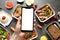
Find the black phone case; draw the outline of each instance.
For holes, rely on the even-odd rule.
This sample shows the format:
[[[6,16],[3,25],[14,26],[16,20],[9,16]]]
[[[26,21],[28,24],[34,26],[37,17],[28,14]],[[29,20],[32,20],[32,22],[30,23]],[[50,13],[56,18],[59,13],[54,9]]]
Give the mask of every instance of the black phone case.
[[[33,30],[22,30],[22,26],[21,26],[21,30],[22,32],[32,32]],[[33,7],[22,7],[22,8],[30,9],[30,8],[33,8],[33,17],[34,17],[34,8]],[[34,21],[33,21],[33,24],[34,24]],[[34,28],[34,25],[33,25],[33,28]],[[34,18],[33,19],[34,20]],[[23,14],[23,13],[22,14]]]

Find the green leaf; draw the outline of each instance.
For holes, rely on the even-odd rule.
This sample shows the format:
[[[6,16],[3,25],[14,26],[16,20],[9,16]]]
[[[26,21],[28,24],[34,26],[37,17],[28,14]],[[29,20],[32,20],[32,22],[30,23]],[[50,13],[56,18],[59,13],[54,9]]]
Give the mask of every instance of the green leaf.
[[[1,39],[3,35],[0,35],[0,37]]]
[[[47,16],[50,14],[48,11],[44,11],[44,15]]]
[[[4,36],[7,36],[8,34],[8,32],[6,32],[5,31]]]
[[[4,31],[0,30],[0,35],[4,33],[2,32]]]
[[[0,29],[1,30],[3,31],[5,29],[1,28]]]
[[[4,40],[4,38],[0,38],[0,40]]]
[[[28,32],[30,33],[26,34],[25,38],[27,38],[27,39],[31,36],[32,32]]]

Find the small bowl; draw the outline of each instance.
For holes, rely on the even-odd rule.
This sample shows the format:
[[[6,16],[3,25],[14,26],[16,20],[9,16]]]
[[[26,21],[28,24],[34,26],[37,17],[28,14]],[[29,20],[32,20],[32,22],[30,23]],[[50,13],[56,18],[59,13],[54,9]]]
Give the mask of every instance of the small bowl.
[[[5,6],[7,9],[12,9],[13,7],[13,2],[9,1],[6,1]]]
[[[34,3],[34,0],[33,1],[33,3],[32,1],[29,5],[27,2],[29,1],[26,0],[26,5],[29,7],[33,5]]]
[[[53,15],[46,19],[42,21],[37,14],[36,12],[35,14],[39,21],[43,23],[47,21],[48,19],[52,18],[55,14],[55,12],[50,5],[51,4],[47,4],[52,11],[53,13]],[[44,7],[44,6],[39,9],[39,10]],[[46,6],[46,5],[45,4],[45,6]]]
[[[23,4],[24,2],[24,0],[21,1],[17,0],[17,3]]]

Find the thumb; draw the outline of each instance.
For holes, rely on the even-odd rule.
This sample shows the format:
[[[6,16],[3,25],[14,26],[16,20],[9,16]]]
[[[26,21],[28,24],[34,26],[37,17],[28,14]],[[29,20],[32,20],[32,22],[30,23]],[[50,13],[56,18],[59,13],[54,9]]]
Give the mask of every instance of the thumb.
[[[20,22],[21,18],[21,15],[18,19],[16,26],[15,32],[16,30],[16,32],[20,32],[21,24],[20,25],[21,21]]]

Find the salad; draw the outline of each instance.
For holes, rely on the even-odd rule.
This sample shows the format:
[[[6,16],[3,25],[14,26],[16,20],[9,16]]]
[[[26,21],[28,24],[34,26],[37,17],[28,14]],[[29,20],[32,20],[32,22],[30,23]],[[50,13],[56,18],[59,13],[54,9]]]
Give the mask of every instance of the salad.
[[[0,40],[8,40],[10,35],[10,34],[0,26]]]

